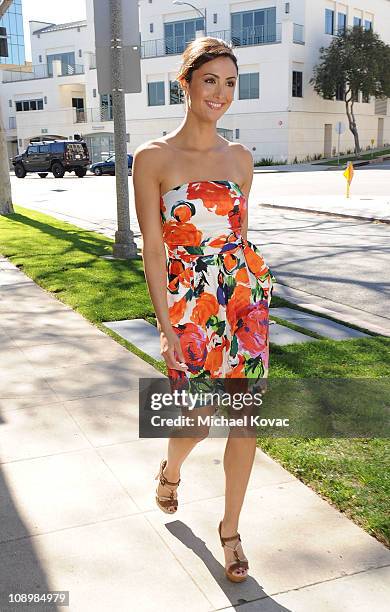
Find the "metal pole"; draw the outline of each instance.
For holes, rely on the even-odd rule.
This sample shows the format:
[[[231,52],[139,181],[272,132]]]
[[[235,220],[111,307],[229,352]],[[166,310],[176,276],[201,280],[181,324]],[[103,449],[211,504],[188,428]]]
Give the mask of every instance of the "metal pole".
[[[116,192],[117,196],[117,218],[118,228],[115,234],[115,241],[113,247],[113,257],[128,259],[137,257],[137,246],[134,240],[134,235],[130,228],[127,149],[126,136],[125,96],[123,87],[124,79],[123,51],[122,46],[122,0],[110,0],[111,22],[111,59],[112,81],[112,100],[114,125]]]

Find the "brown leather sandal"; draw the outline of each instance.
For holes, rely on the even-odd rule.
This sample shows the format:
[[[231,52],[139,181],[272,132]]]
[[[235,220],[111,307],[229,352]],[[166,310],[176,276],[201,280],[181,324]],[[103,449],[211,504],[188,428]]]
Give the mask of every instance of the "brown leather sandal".
[[[165,468],[168,461],[164,459],[161,462],[159,471],[156,476],[155,480],[159,479],[159,485],[164,486],[168,485],[176,488],[172,489],[169,497],[165,496],[158,495],[158,486],[156,492],[156,502],[159,508],[164,512],[170,514],[172,514],[177,511],[178,503],[175,490],[180,483],[181,479],[174,483],[167,480],[163,474]],[[169,510],[169,508],[173,508],[173,511]]]
[[[221,521],[218,529],[221,542],[222,546],[226,546],[231,550],[233,550],[236,560],[236,561],[229,564],[227,568],[225,566],[225,574],[230,581],[237,582],[244,582],[247,578],[247,574],[243,576],[237,575],[232,572],[237,569],[244,569],[248,570],[249,566],[248,561],[240,559],[236,549],[241,541],[240,535],[238,532],[236,535],[229,537],[222,537],[221,533],[222,525],[222,521]],[[233,547],[227,545],[226,542],[231,541],[239,538],[235,546]]]

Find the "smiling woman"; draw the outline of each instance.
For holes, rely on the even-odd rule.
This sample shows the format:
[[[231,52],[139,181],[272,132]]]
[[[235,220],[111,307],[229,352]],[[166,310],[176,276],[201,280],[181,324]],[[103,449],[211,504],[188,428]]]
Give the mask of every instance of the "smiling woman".
[[[183,54],[183,61],[176,78],[185,96],[186,112],[183,123],[173,132],[138,147],[134,155],[133,179],[136,209],[143,240],[144,269],[161,336],[161,353],[166,363],[172,392],[188,389],[190,383],[212,381],[214,391],[223,379],[222,386],[230,389],[240,383],[241,389],[262,387],[261,379],[268,375],[269,327],[269,310],[274,278],[256,246],[247,240],[248,214],[248,197],[253,178],[253,160],[251,152],[244,145],[221,138],[215,125],[232,104],[238,75],[237,60],[231,46],[220,38],[202,37],[190,42]],[[227,441],[224,457],[226,483],[225,512],[218,531],[225,554],[225,572],[230,581],[241,582],[247,578],[248,562],[243,552],[238,531],[238,522],[256,450],[256,436],[238,436],[232,427]],[[185,459],[198,442],[208,436],[208,426],[196,429],[184,428],[179,436],[169,438],[167,459],[162,460],[157,477],[156,504],[166,513],[176,512],[178,505],[176,490],[180,480],[180,469]],[[216,406],[196,406],[197,415],[207,416]]]

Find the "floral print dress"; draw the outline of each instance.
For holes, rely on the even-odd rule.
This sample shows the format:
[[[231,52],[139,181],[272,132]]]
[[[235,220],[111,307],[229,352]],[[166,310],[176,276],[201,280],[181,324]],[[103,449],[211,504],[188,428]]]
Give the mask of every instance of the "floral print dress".
[[[168,377],[172,380],[195,378],[264,378],[268,376],[269,358],[269,309],[275,278],[255,245],[241,237],[241,220],[247,209],[247,200],[236,183],[229,181],[199,181],[179,185],[160,197],[160,212],[162,223],[163,239],[167,249],[167,299],[171,324],[180,341],[188,369],[186,372],[168,368]]]

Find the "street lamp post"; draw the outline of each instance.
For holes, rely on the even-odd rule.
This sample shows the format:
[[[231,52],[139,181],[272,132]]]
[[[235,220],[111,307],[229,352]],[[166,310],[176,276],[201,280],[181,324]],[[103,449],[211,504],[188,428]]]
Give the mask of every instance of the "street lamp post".
[[[198,8],[192,4],[191,3],[180,0],[173,0],[173,4],[176,5],[187,5],[191,7],[196,11],[197,11],[200,16],[204,19],[204,30],[206,36],[207,34],[207,10],[205,7],[204,12],[204,13]]]

